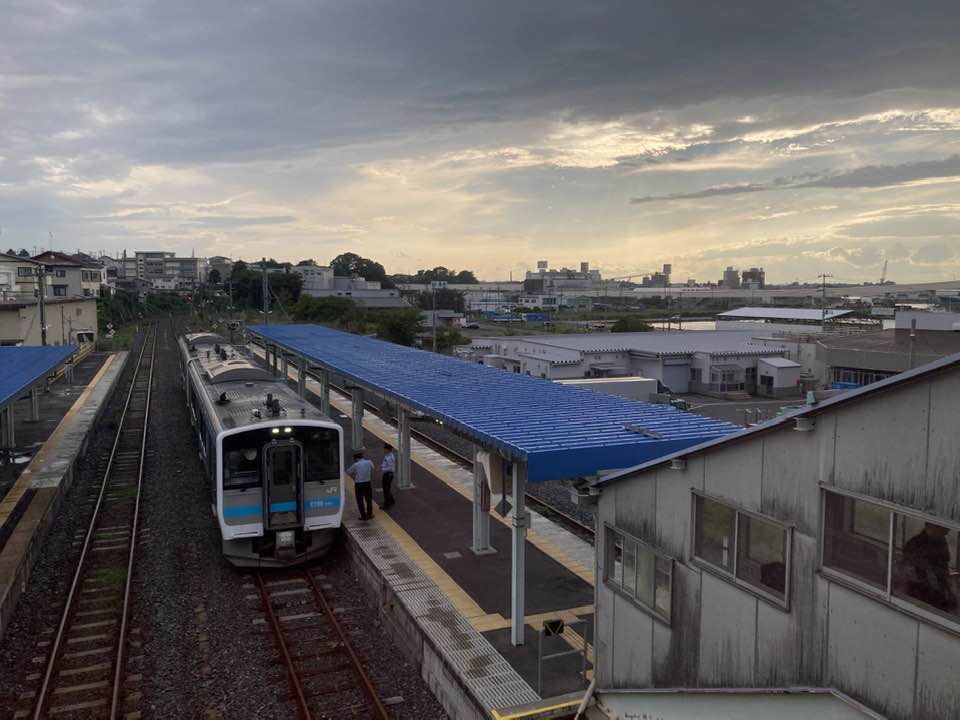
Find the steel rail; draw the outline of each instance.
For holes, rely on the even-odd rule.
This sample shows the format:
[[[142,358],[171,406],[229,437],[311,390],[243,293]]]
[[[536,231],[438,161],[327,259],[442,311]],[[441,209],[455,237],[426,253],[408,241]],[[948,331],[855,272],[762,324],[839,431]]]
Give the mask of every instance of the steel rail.
[[[291,655],[278,620],[272,606],[271,599],[263,581],[262,574],[258,572],[255,577],[258,590],[260,594],[265,613],[280,651],[282,660],[285,666],[290,684],[293,691],[301,720],[312,720],[312,715]]]
[[[131,528],[130,543],[119,634],[110,713],[110,720],[116,720],[119,710],[121,680],[122,676],[126,634],[127,630],[131,589],[139,520],[141,493],[148,435],[154,363],[156,355],[157,335],[157,324],[154,324],[150,362],[150,373],[148,377],[143,422],[143,429],[137,475],[137,483],[133,519]]]
[[[52,644],[40,691],[38,692],[33,716],[34,720],[38,720],[42,717],[47,701],[54,669],[57,662],[67,626],[71,618],[78,587],[85,569],[85,565],[112,469],[116,458],[116,454],[124,429],[127,413],[130,408],[145,353],[148,343],[155,340],[155,325],[151,325],[141,347],[136,366],[124,404],[117,430],[101,485],[67,597],[59,625]],[[153,369],[151,356],[151,379]],[[155,342],[151,351],[155,352]]]
[[[380,699],[369,677],[365,671],[348,638],[312,574],[306,569],[304,574],[317,602],[322,608],[348,654],[355,671],[362,681],[363,688],[375,710],[375,715],[382,720],[388,720],[387,710]]]

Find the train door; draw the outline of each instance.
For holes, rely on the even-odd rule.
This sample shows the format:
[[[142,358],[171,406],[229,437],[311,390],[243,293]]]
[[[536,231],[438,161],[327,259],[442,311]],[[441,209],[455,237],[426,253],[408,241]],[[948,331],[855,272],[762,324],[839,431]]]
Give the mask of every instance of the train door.
[[[293,440],[273,440],[264,447],[264,458],[265,526],[269,529],[279,529],[294,528],[302,525],[302,512],[303,454],[301,445]]]

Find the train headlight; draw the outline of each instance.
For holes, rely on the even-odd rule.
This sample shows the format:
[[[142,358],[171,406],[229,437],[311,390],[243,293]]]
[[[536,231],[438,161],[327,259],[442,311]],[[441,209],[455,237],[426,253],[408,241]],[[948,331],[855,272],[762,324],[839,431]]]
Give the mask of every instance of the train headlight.
[[[292,431],[292,427],[284,427],[283,430],[285,434],[291,433]]]
[[[275,427],[271,429],[271,433],[274,435],[276,435],[280,433],[280,428],[276,427]]]
[[[281,531],[277,533],[277,547],[280,548],[292,547],[294,545],[295,535],[295,531]]]

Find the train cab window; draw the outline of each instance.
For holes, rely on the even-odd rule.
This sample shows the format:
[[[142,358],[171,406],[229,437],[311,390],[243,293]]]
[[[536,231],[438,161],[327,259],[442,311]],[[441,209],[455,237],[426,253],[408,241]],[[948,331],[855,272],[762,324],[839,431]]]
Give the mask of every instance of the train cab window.
[[[224,452],[223,483],[224,489],[242,489],[260,486],[260,450],[256,447],[244,446],[244,444],[250,442],[250,437],[228,437],[224,439]]]

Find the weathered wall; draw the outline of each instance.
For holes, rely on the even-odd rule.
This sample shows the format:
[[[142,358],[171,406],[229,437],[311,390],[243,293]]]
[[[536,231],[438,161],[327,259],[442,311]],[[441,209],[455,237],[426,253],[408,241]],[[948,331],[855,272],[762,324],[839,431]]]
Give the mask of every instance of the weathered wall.
[[[960,718],[960,633],[954,634],[818,573],[821,482],[960,523],[960,444],[955,431],[960,419],[960,370],[953,370],[874,394],[815,416],[813,432],[796,432],[791,422],[690,458],[685,471],[660,467],[602,489],[598,518],[651,543],[675,559],[671,627],[656,619],[600,583],[597,610],[598,680],[599,687],[833,686],[894,719]],[[766,515],[793,526],[790,607],[788,611],[692,564],[692,488],[744,509]]]

